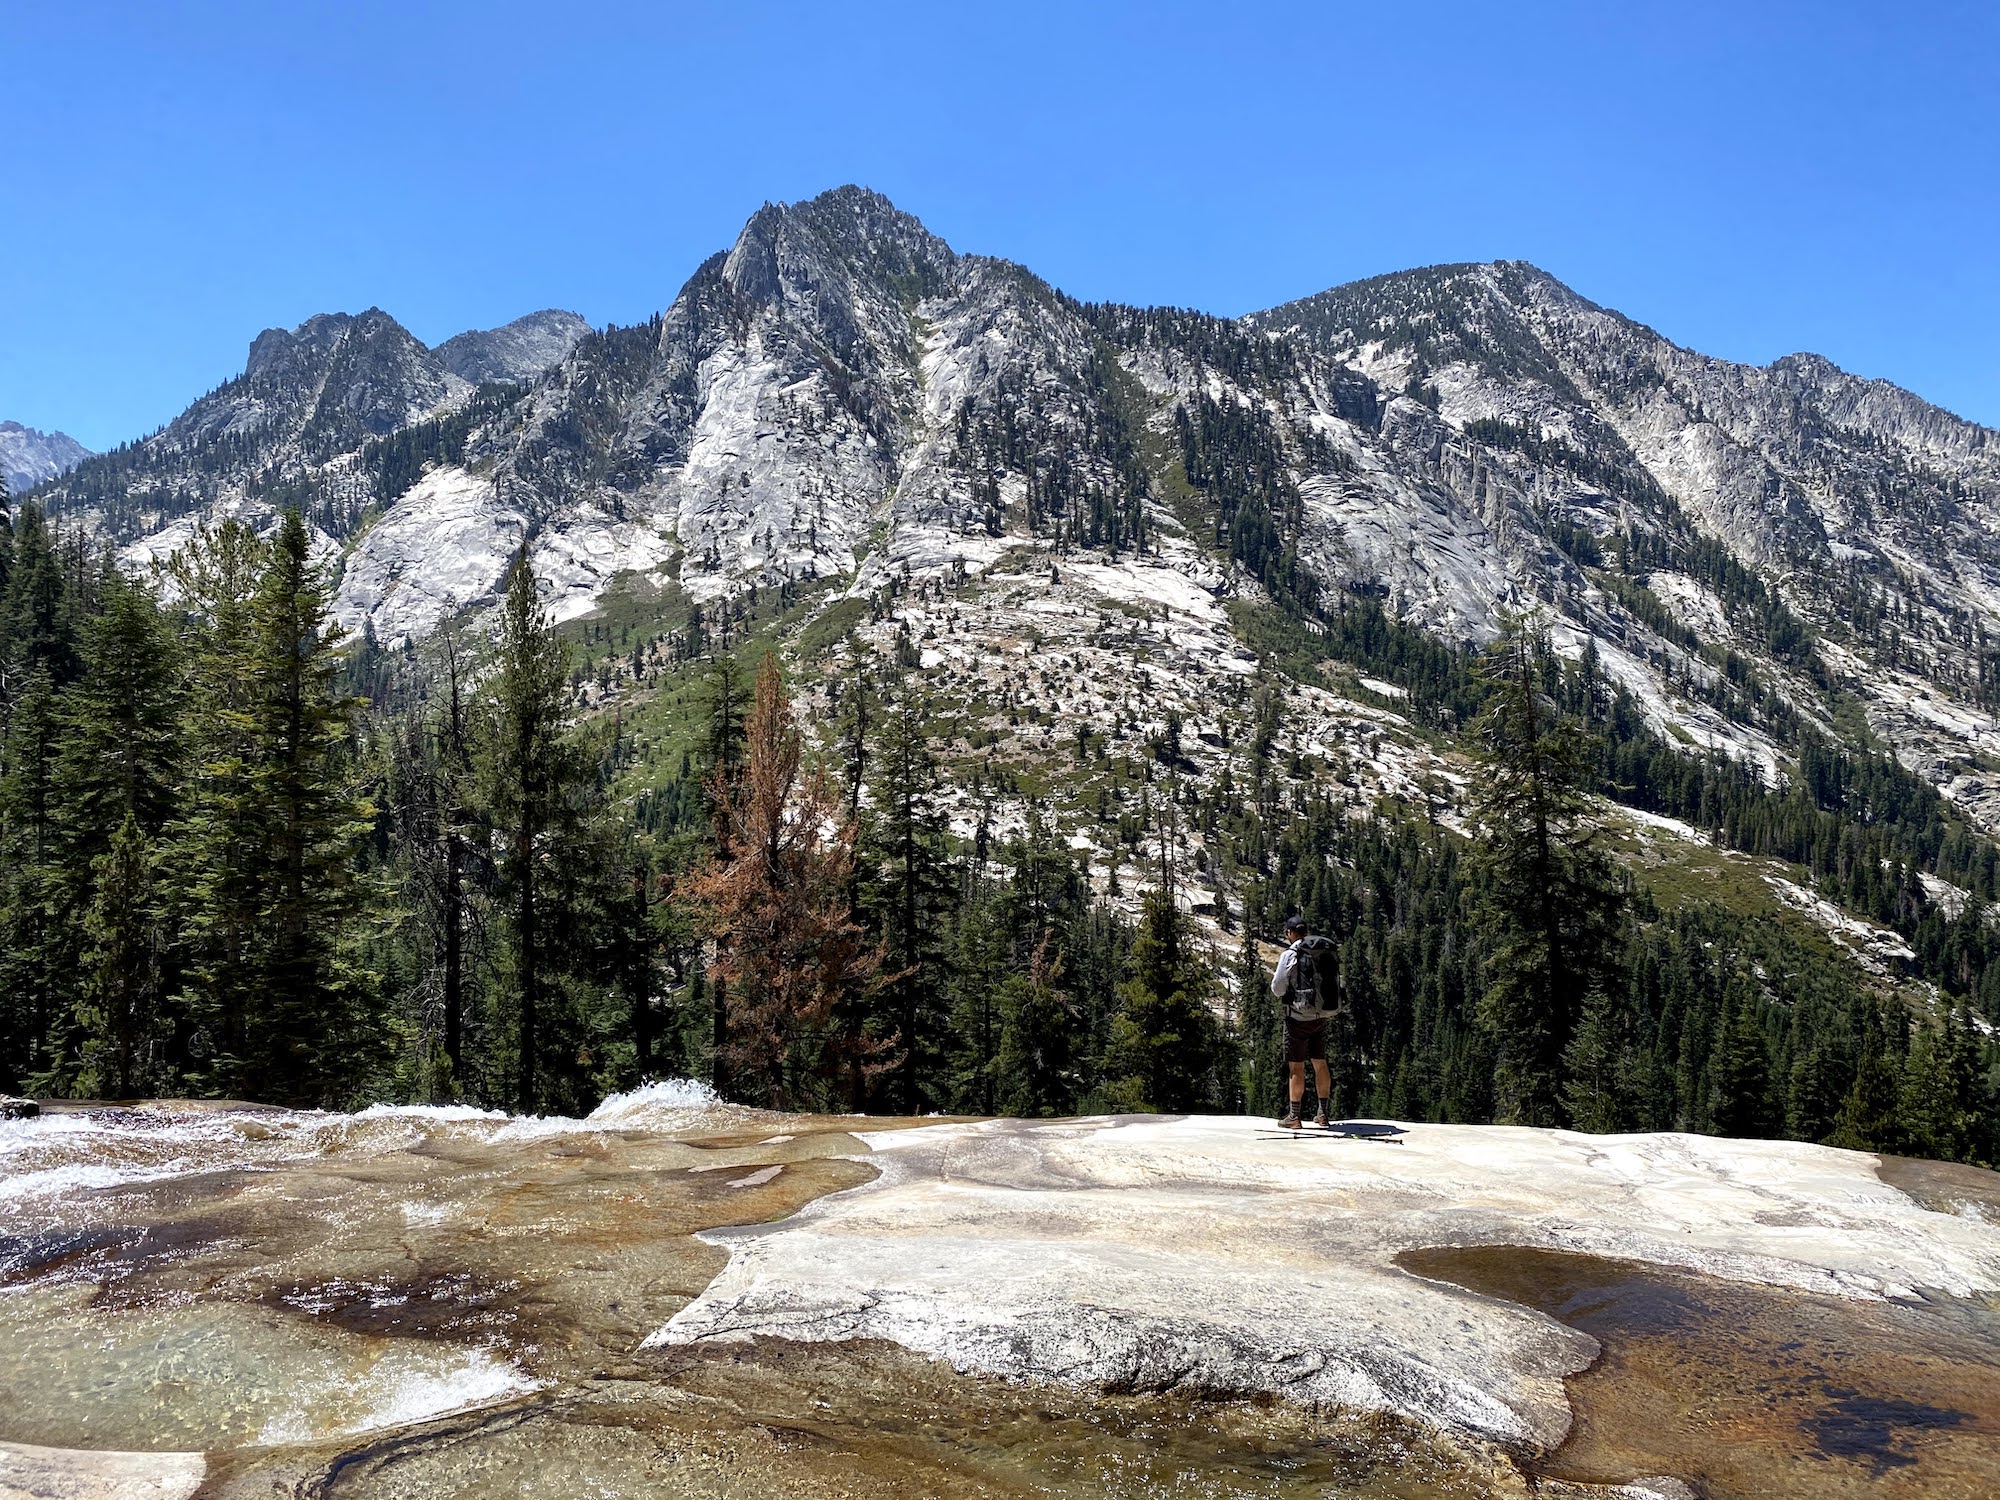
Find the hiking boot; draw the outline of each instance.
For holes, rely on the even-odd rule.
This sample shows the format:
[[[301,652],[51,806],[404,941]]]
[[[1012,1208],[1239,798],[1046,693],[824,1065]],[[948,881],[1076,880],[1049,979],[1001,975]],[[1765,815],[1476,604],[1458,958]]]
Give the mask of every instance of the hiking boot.
[[[1327,1106],[1323,1101],[1318,1106],[1314,1124],[1323,1129],[1330,1128],[1329,1114]]]
[[[1301,1120],[1299,1106],[1294,1103],[1279,1123],[1282,1128],[1295,1130],[1301,1128]]]

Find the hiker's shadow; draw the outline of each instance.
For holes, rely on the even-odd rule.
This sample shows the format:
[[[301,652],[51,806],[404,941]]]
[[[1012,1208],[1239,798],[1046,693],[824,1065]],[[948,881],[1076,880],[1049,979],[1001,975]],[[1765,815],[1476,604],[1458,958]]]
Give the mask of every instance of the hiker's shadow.
[[[1331,1121],[1327,1128],[1329,1132],[1355,1138],[1393,1142],[1408,1133],[1405,1127],[1392,1123],[1377,1121]]]

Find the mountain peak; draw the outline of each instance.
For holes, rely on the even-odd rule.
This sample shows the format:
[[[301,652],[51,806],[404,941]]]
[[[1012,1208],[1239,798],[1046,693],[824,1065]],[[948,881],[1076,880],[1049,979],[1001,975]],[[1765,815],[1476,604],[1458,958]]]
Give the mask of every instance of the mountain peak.
[[[330,350],[354,318],[346,313],[321,313],[312,316],[290,329],[275,327],[262,330],[251,343],[246,360],[245,375],[253,378],[283,370],[307,353],[324,353]]]
[[[8,492],[17,495],[67,471],[84,458],[91,456],[91,451],[62,431],[44,432],[10,420],[0,421],[0,477],[4,477]]]
[[[723,278],[751,300],[770,300],[797,269],[808,287],[818,284],[826,274],[838,273],[928,295],[946,283],[958,257],[946,243],[880,193],[855,185],[845,185],[792,204],[766,204],[746,223],[723,266]]]
[[[462,332],[436,346],[435,352],[449,372],[475,384],[494,382],[524,383],[532,381],[569,352],[591,330],[588,322],[575,312],[559,309],[544,309],[523,316],[497,328]]]
[[[336,312],[314,314],[292,329],[268,328],[252,341],[246,360],[244,375],[254,380],[290,380],[319,365],[353,335],[369,341],[386,339],[392,343],[404,342],[424,348],[395,318],[373,305],[359,314]]]

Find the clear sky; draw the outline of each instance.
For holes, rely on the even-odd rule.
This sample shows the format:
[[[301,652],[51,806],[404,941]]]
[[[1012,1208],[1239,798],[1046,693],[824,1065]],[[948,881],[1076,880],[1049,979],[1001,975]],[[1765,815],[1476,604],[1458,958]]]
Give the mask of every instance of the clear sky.
[[[1433,262],[1523,257],[1687,346],[1756,363],[1805,348],[2000,426],[2000,5],[1981,3],[1574,3],[1156,3],[698,4],[256,0],[0,0],[0,415],[106,446],[149,430],[241,367],[251,337],[319,311],[383,307],[428,342],[553,304],[602,323],[646,318],[759,206],[854,180],[881,190],[959,248],[1014,258],[1075,295],[1242,313],[1361,276]]]

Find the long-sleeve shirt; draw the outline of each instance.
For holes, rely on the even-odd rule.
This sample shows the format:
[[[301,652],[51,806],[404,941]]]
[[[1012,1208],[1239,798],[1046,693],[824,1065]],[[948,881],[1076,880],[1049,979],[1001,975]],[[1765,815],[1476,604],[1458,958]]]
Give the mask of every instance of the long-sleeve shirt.
[[[1284,949],[1277,963],[1271,985],[1271,991],[1274,997],[1284,998],[1290,990],[1297,957],[1297,946],[1295,942]]]
[[[1279,958],[1270,986],[1273,996],[1288,1000],[1288,1008],[1293,1017],[1300,1020],[1314,1019],[1321,1013],[1313,1003],[1317,996],[1306,997],[1307,1004],[1301,1006],[1300,999],[1294,992],[1294,975],[1298,954],[1298,943],[1293,943],[1286,948]]]

